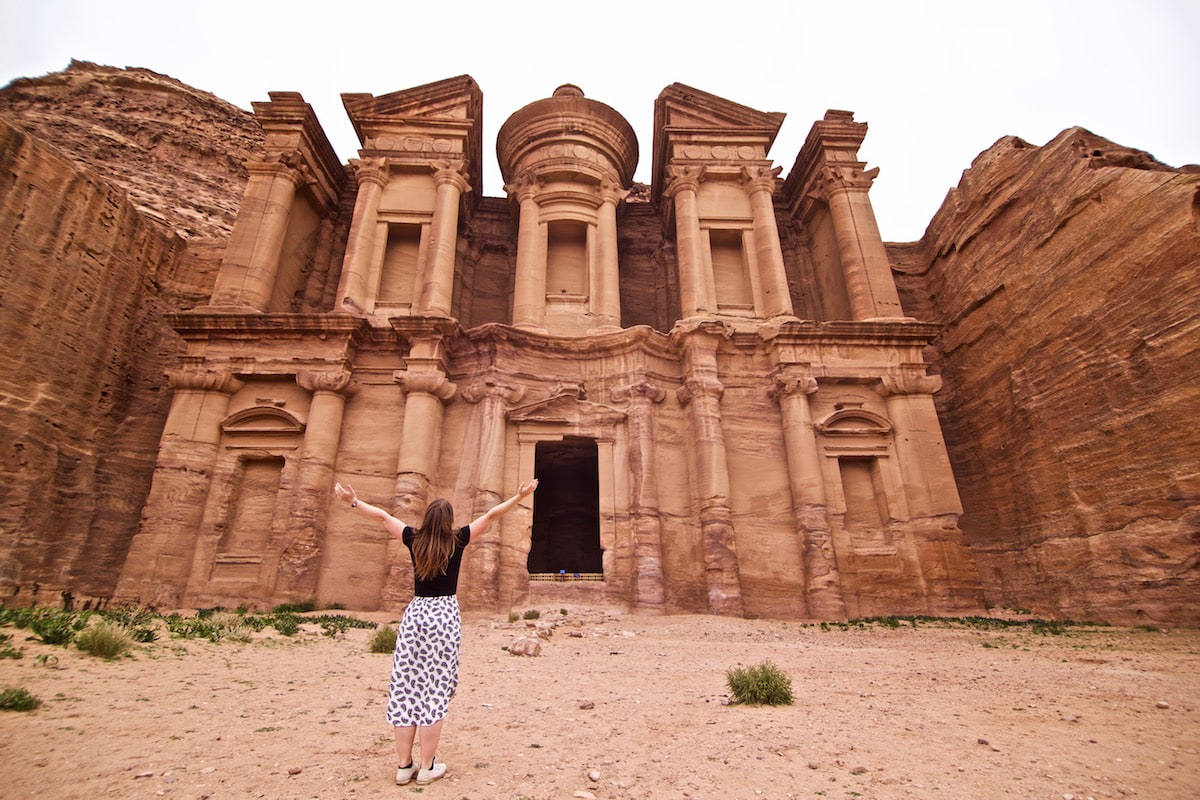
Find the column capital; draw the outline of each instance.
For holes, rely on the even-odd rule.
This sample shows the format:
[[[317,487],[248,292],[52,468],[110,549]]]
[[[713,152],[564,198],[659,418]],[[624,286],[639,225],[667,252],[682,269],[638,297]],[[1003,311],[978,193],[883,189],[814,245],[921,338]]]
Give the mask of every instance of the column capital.
[[[782,167],[775,167],[757,165],[742,167],[741,171],[744,188],[748,194],[764,191],[769,194],[773,194],[777,185],[778,177],[782,171]]]
[[[600,194],[601,204],[607,203],[615,207],[621,203],[625,198],[629,196],[630,192],[622,187],[618,182],[606,178],[601,182],[600,189]]]
[[[637,399],[643,399],[655,403],[660,403],[666,398],[666,391],[646,378],[628,385],[615,388],[611,391],[611,397],[614,402],[631,402]]]
[[[785,397],[798,395],[806,397],[817,392],[819,387],[817,379],[809,375],[778,374],[773,378],[774,386],[769,392],[769,396],[778,403]]]
[[[264,175],[273,178],[284,178],[290,181],[297,188],[316,182],[316,178],[299,150],[290,150],[264,160],[252,160],[246,162],[246,166],[251,175]]]
[[[296,382],[302,388],[313,393],[322,392],[329,392],[339,394],[347,397],[355,393],[359,388],[352,378],[352,374],[346,370],[299,370],[296,375]]]
[[[703,177],[706,168],[701,165],[671,165],[666,168],[668,182],[663,192],[664,196],[671,197],[682,191],[697,191],[700,181]]]
[[[448,184],[454,186],[461,194],[473,190],[467,179],[464,160],[444,160],[431,162],[430,166],[432,170],[436,187]]]
[[[457,389],[456,385],[446,379],[445,375],[439,372],[399,370],[393,373],[394,380],[407,393],[423,393],[433,395],[444,402],[448,402],[455,396]]]
[[[382,157],[350,159],[349,163],[360,186],[366,183],[373,183],[382,187],[386,185],[388,172],[387,159]]]
[[[942,388],[943,382],[941,376],[902,372],[882,376],[873,387],[878,394],[885,398],[896,395],[921,394],[931,395],[937,392]]]
[[[864,164],[857,162],[850,164],[826,164],[819,169],[814,182],[814,190],[810,195],[826,201],[833,195],[841,191],[859,190],[868,191],[879,172],[878,166],[867,171],[863,169]]]
[[[494,378],[482,378],[462,387],[460,394],[468,403],[477,403],[488,397],[495,397],[507,403],[517,403],[523,399],[527,391],[526,386],[510,384]]]
[[[514,196],[521,203],[535,198],[537,193],[540,188],[541,182],[536,176],[531,173],[527,172],[519,176],[509,183],[504,185],[505,191]]]
[[[719,380],[713,377],[695,377],[686,379],[682,385],[676,389],[676,395],[681,405],[688,405],[695,397],[712,397],[719,400],[723,396],[724,386]]]
[[[194,370],[181,369],[177,370],[168,370],[166,374],[171,387],[176,390],[205,391],[213,391],[231,395],[241,389],[246,383],[242,380],[234,376],[230,370]]]

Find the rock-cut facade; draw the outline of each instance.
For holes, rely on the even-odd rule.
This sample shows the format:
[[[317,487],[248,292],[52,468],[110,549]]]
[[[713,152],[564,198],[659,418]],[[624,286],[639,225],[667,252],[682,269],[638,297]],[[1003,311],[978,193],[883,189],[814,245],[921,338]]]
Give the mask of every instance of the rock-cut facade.
[[[867,126],[839,110],[816,122],[786,175],[767,155],[783,119],[677,83],[659,94],[648,155],[623,116],[569,84],[511,114],[496,136],[504,197],[482,196],[482,94],[473,79],[464,76],[382,96],[342,96],[362,147],[348,168],[339,162],[308,104],[296,93],[273,93],[253,110],[265,137],[206,302],[168,317],[187,346],[169,374],[172,398],[145,507],[118,578],[114,599],[163,607],[264,606],[313,598],[355,609],[397,609],[411,594],[411,566],[403,545],[332,497],[335,480],[415,524],[432,498],[446,497],[466,522],[536,475],[540,490],[467,548],[459,595],[465,608],[505,609],[540,603],[611,603],[642,611],[823,618],[981,610],[981,578],[958,522],[962,510],[933,398],[941,384],[922,356],[939,327],[905,315],[868,195],[875,174],[857,156]],[[650,185],[632,181],[640,157],[651,159]]]

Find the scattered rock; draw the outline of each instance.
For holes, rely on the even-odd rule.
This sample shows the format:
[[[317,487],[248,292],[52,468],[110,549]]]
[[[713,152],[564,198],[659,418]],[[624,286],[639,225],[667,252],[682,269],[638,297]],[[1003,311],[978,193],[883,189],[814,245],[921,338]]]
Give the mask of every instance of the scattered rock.
[[[594,702],[590,701],[584,701],[578,706],[582,710],[592,710],[595,706]]]
[[[593,769],[586,774],[588,778],[591,782],[595,783],[599,782],[601,778],[601,774],[599,770]]]
[[[541,652],[541,641],[535,637],[523,637],[516,640],[508,646],[509,655],[528,656],[540,656]]]
[[[287,770],[288,775],[296,775],[302,773],[302,768],[298,767],[292,767]]]
[[[1156,702],[1155,707],[1159,709],[1169,709],[1170,707],[1168,702],[1159,700],[1161,701]]]

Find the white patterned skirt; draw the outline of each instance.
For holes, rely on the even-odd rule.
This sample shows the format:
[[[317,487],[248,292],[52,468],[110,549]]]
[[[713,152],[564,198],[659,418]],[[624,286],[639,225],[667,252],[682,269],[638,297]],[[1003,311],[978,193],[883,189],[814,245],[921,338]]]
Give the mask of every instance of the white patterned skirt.
[[[457,688],[461,626],[460,610],[455,595],[431,597],[414,597],[405,610],[398,632],[391,677],[386,715],[389,725],[402,727],[432,725],[446,716],[449,703]]]

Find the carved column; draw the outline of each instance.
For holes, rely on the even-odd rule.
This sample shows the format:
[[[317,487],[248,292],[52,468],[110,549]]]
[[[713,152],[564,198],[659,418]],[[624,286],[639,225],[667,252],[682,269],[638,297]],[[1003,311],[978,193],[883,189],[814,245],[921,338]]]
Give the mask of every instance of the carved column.
[[[539,216],[539,208],[536,198],[536,181],[532,178],[524,178],[515,185],[505,188],[517,196],[520,209],[514,293],[513,326],[520,328],[541,330],[544,322],[546,277],[545,264],[541,254],[542,244]]]
[[[717,340],[713,336],[698,334],[689,338],[684,347],[687,377],[677,393],[680,403],[687,407],[695,461],[704,562],[710,611],[714,613],[739,616],[743,614],[732,512],[729,502],[730,486],[720,407],[724,387],[717,377],[716,358]]]
[[[880,236],[868,195],[869,188],[879,169],[864,171],[858,166],[824,165],[817,179],[817,192],[829,205],[854,321],[880,317],[900,317],[902,313],[887,255]]]
[[[419,307],[420,313],[447,317],[451,315],[455,260],[458,236],[458,217],[461,195],[471,189],[464,174],[464,161],[447,161],[434,164],[434,178],[436,189],[435,207],[431,223],[429,248]]]
[[[311,181],[311,176],[299,153],[291,153],[275,161],[251,161],[247,165],[250,175],[237,220],[234,226],[212,293],[211,306],[234,306],[260,312],[268,311],[291,212],[297,189]]]
[[[373,310],[378,280],[372,281],[373,261],[378,224],[378,211],[383,190],[387,181],[387,161],[383,158],[354,159],[350,163],[354,170],[359,184],[336,297],[335,311],[350,312],[357,308],[369,312]]]
[[[394,377],[406,393],[405,412],[402,426],[400,452],[398,460],[393,515],[410,525],[416,526],[421,523],[429,499],[428,494],[432,479],[436,475],[440,451],[443,404],[454,397],[457,387],[446,379],[444,372],[434,366],[435,358],[409,358],[407,370],[396,372]],[[408,601],[412,591],[412,566],[405,547],[397,538],[389,537],[387,571],[381,593],[381,608],[394,609]]]
[[[641,611],[662,612],[665,607],[665,581],[662,564],[662,534],[659,514],[653,419],[653,405],[664,400],[667,393],[649,381],[644,380],[613,391],[613,401],[629,403],[628,426],[630,469],[632,484],[630,513],[632,526],[634,555],[633,590],[634,606]]]
[[[817,380],[810,376],[786,374],[776,376],[773,397],[780,403],[790,486],[797,527],[800,533],[804,563],[805,591],[809,617],[820,619],[840,619],[847,616],[828,517],[821,463],[808,398],[818,390]]]
[[[940,425],[932,395],[941,389],[942,377],[901,373],[884,376],[874,388],[885,399],[889,419],[892,424],[893,442],[900,467],[906,499],[912,516],[919,517],[961,513],[961,507],[948,458],[942,441]]]
[[[742,169],[746,180],[745,189],[749,196],[752,210],[754,244],[764,301],[763,314],[768,317],[793,314],[793,310],[773,203],[773,195],[777,177],[783,168],[754,167]]]
[[[228,371],[199,371],[180,370],[167,372],[174,393],[160,445],[158,458],[141,528],[132,540],[115,595],[121,600],[163,607],[178,607],[187,587],[202,517],[210,491],[214,466],[221,437],[221,424],[227,415],[231,397],[245,384]]]
[[[468,446],[476,448],[474,454],[476,469],[473,483],[474,491],[470,513],[472,519],[504,500],[504,478],[506,425],[505,414],[507,404],[517,402],[525,395],[525,387],[510,385],[491,377],[465,387],[460,394],[468,402],[477,404],[478,436],[469,440]],[[473,542],[468,552],[479,567],[479,598],[484,607],[499,609],[499,589],[502,564],[501,539],[501,526],[495,525]]]
[[[296,375],[297,383],[312,394],[289,519],[292,536],[282,553],[278,571],[277,591],[291,601],[300,601],[315,595],[319,578],[319,561],[339,445],[345,401],[356,389],[349,372],[343,370],[325,371],[303,370]]]
[[[619,264],[617,248],[617,205],[629,194],[612,181],[605,181],[601,189],[601,204],[598,210],[597,237],[597,263],[592,272],[592,295],[591,312],[596,322],[595,331],[618,330],[621,325],[619,278]]]
[[[700,179],[703,174],[703,167],[670,166],[667,170],[670,181],[663,194],[673,199],[676,231],[676,246],[679,275],[681,314],[683,318],[710,315],[715,309],[715,301],[710,287],[711,276],[705,277],[704,243],[699,221],[697,194]]]

